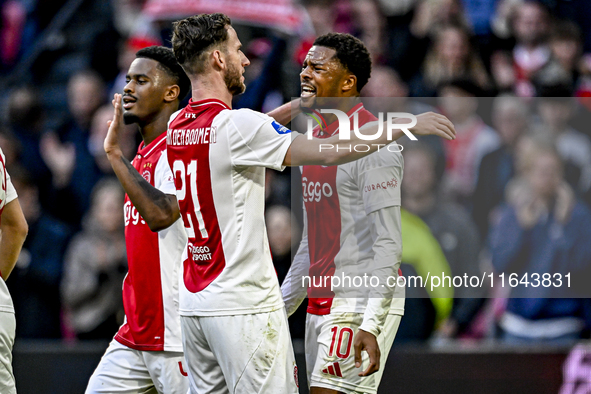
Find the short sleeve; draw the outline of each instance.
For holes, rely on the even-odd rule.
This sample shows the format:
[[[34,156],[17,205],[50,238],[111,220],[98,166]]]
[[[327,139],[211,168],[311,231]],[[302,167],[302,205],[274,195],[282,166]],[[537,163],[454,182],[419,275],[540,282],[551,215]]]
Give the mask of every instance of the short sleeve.
[[[16,190],[13,185],[9,175],[7,171],[6,173],[6,183],[7,181],[6,188],[6,203],[9,203],[14,200],[18,197]]]
[[[397,206],[401,206],[401,196],[400,192],[403,170],[402,154],[395,152],[390,152],[386,150],[382,150],[359,160],[359,187],[362,193],[364,208],[367,214],[388,207]]]
[[[170,168],[167,157],[167,152],[165,149],[162,154],[157,163],[154,176],[155,180],[155,188],[166,194],[176,195],[176,191],[173,174]]]
[[[243,166],[262,166],[282,171],[284,169],[283,162],[292,141],[297,135],[287,128],[274,121],[270,116],[247,109],[241,109],[239,110],[229,111],[228,125],[230,134],[229,138],[233,161],[234,165]]]

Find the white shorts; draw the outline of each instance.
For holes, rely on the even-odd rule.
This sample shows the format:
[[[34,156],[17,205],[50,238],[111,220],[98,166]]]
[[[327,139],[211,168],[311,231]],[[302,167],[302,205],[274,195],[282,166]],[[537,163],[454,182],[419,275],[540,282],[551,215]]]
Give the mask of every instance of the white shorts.
[[[354,336],[363,320],[363,313],[332,313],[327,315],[316,315],[308,314],[306,321],[306,334],[305,343],[307,371],[309,386],[326,388],[346,393],[360,393],[375,394],[381,380],[388,355],[394,341],[402,316],[398,315],[388,315],[384,329],[377,339],[381,355],[380,360],[380,369],[372,375],[365,377],[357,376],[361,372],[366,370],[369,364],[369,358],[366,352],[362,351],[362,368],[355,368],[353,344]]]
[[[189,387],[189,382],[186,371],[186,365],[182,352],[159,351],[141,351],[130,348],[113,339],[89,381],[85,394],[104,393],[119,393],[132,394],[149,393],[186,394]]]
[[[0,393],[5,394],[16,394],[15,380],[12,367],[12,349],[14,344],[16,324],[14,313],[8,312],[0,312]]]
[[[183,346],[187,363],[192,394],[298,394],[297,371],[285,310],[282,308],[273,312],[227,316],[199,317],[181,316],[181,324],[183,336]]]

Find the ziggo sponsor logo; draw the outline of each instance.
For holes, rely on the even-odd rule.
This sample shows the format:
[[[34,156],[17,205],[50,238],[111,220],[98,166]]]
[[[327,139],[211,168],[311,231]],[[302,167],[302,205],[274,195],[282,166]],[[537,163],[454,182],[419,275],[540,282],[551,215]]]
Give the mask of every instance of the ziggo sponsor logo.
[[[333,190],[330,184],[326,183],[321,184],[320,182],[308,182],[307,178],[303,176],[302,180],[303,194],[303,198],[304,202],[312,202],[314,201],[319,202],[323,196],[328,198],[333,195]]]

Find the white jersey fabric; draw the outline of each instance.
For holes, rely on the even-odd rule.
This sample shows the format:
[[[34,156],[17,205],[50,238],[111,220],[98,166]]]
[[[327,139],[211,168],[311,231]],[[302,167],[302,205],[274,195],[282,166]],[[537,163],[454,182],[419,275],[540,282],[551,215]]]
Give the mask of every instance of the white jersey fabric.
[[[210,99],[196,102],[192,101],[183,109],[172,116],[168,129],[167,145],[168,159],[173,172],[181,214],[189,237],[183,260],[183,285],[180,290],[180,315],[185,316],[217,316],[269,312],[283,307],[277,276],[272,263],[264,219],[264,201],[265,167],[283,171],[283,160],[292,141],[290,130],[278,124],[266,115],[246,109],[232,110],[222,101]]]
[[[17,193],[10,179],[10,177],[5,167],[5,156],[0,148],[0,215],[1,215],[5,205],[18,198]],[[14,313],[13,303],[4,280],[0,280],[0,312],[5,312]]]
[[[395,284],[401,259],[402,241],[400,226],[400,188],[403,172],[403,160],[401,154],[395,146],[389,150],[384,148],[356,161],[333,167],[315,166],[303,166],[302,171],[302,182],[305,220],[303,238],[291,268],[282,286],[282,291],[289,315],[295,311],[308,292],[308,313],[321,315],[352,312],[366,315],[361,328],[378,336],[387,314],[403,315],[404,311],[404,288],[397,286],[384,286],[388,277],[392,278],[390,283]],[[359,103],[348,112],[349,118],[357,117],[360,127],[377,119]],[[315,130],[315,137],[326,138],[338,133],[335,122],[325,131]],[[358,286],[363,275],[379,277],[380,281],[378,287],[372,287],[367,280]],[[331,291],[331,280],[326,286],[324,278],[334,276],[341,280]],[[310,280],[302,280],[309,275]]]
[[[0,278],[0,393],[5,394],[16,394],[16,389],[14,376],[12,366],[12,349],[14,344],[16,324],[13,303],[9,292],[4,280]],[[2,212],[6,204],[9,203],[17,198],[17,194],[15,189],[11,182],[5,166],[5,156],[0,148],[0,221]]]
[[[123,284],[123,301],[126,319],[115,337],[117,341],[133,349],[143,351],[169,351],[178,352],[182,351],[182,340],[178,307],[181,260],[187,237],[181,220],[176,221],[169,228],[153,233],[126,194],[124,206],[126,248],[129,270]],[[165,194],[176,194],[172,173],[168,164],[166,152],[166,133],[163,133],[146,147],[142,141],[132,162],[133,166],[146,181]]]

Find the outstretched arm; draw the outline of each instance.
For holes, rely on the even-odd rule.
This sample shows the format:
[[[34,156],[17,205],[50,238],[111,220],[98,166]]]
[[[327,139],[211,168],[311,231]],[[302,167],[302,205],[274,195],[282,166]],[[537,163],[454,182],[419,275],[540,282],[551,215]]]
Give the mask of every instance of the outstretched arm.
[[[301,135],[295,138],[285,156],[283,165],[288,166],[313,165],[339,165],[362,158],[374,152],[404,135],[403,130],[397,129],[392,131],[392,140],[387,140],[387,132],[382,132],[381,136],[371,141],[363,140],[352,132],[349,140],[341,140],[338,134],[326,139],[309,139],[305,136]],[[455,130],[453,125],[445,116],[431,112],[417,115],[417,124],[407,130],[416,135],[436,135],[446,139],[451,140],[455,138]],[[387,121],[383,125],[375,124],[361,128],[360,131],[364,134],[372,135],[377,133],[381,125],[384,131],[389,126]],[[354,150],[357,145],[364,145],[369,150],[358,151]],[[401,124],[406,123],[402,120]],[[394,123],[398,123],[395,119]]]
[[[267,115],[273,118],[277,122],[286,127],[291,121],[292,117],[300,113],[300,99],[298,98],[282,105],[275,109],[267,113]]]
[[[2,215],[0,225],[0,273],[5,281],[8,278],[15,265],[28,232],[28,226],[17,198],[5,205]]]
[[[109,129],[104,142],[104,148],[113,169],[121,184],[135,207],[152,231],[160,231],[172,225],[180,216],[176,195],[166,194],[157,189],[145,180],[124,156],[119,143],[119,138],[122,127],[122,118],[121,95],[116,93],[112,102],[114,107],[114,115],[113,120],[109,122]]]

